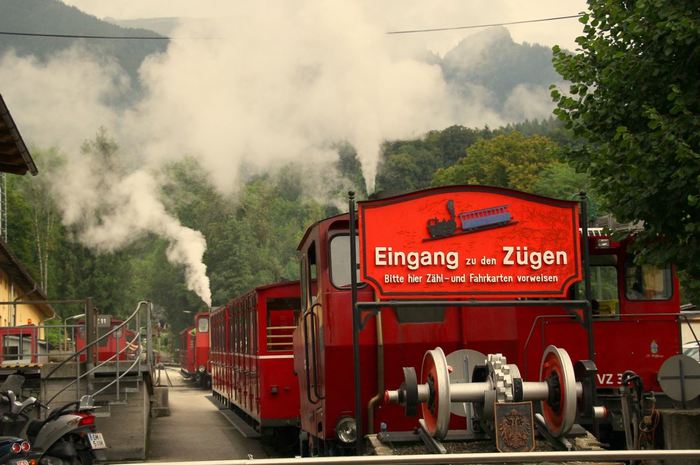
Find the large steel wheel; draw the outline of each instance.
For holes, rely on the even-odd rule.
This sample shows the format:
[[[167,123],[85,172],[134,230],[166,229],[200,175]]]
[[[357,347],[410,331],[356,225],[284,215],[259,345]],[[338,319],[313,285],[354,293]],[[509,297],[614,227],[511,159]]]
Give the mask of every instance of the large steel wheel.
[[[431,435],[440,439],[444,438],[449,430],[450,410],[451,401],[450,395],[449,371],[444,353],[440,347],[436,348],[425,353],[423,360],[420,383],[428,385],[431,393],[431,397],[428,401],[421,404],[423,418],[426,424],[426,428]]]
[[[540,367],[540,381],[548,381],[550,385],[550,390],[554,389],[557,394],[554,398],[541,402],[542,413],[548,428],[556,438],[564,435],[571,430],[576,418],[577,399],[576,394],[576,383],[573,365],[567,352],[550,344],[545,350]]]

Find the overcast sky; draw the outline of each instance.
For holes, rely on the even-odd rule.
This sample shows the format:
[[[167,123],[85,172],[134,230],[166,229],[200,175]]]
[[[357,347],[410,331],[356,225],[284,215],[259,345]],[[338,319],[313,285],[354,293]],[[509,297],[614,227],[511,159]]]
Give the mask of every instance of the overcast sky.
[[[586,9],[586,0],[538,0],[532,1],[508,0],[433,0],[429,2],[412,0],[366,0],[366,8],[378,23],[383,25],[387,31],[487,24],[574,15]],[[123,19],[166,17],[218,17],[225,11],[231,12],[237,4],[242,5],[251,1],[233,0],[63,0],[65,4],[73,5],[88,13],[101,18],[108,17]],[[575,18],[556,21],[507,26],[516,42],[534,42],[550,46],[557,44],[570,49],[575,48],[574,40],[581,32],[582,26]],[[463,30],[451,32],[437,32],[395,36],[395,40],[411,46],[422,46],[437,52],[443,53],[472,31]],[[276,8],[273,0],[269,8]]]

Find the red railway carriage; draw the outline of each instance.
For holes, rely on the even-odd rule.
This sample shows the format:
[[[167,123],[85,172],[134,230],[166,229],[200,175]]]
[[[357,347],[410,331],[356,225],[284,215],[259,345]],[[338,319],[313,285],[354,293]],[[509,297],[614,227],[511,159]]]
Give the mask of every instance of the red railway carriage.
[[[194,326],[188,326],[180,332],[180,343],[179,360],[182,376],[189,379],[196,369],[194,361],[194,351],[190,349],[194,346]]]
[[[480,255],[486,235],[493,233],[496,246],[506,237],[504,265],[528,268],[520,282],[543,283],[552,278],[541,270],[559,260],[579,270],[563,281],[556,292],[562,295],[517,290],[517,283],[504,287],[500,294],[476,291],[478,301],[505,302],[492,306],[450,306],[448,301],[467,301],[473,298],[451,297],[450,291],[404,296],[403,301],[444,300],[445,304],[384,306],[376,314],[364,313],[365,328],[359,332],[359,356],[361,371],[362,432],[415,430],[417,420],[406,415],[403,407],[384,403],[385,389],[398,387],[404,380],[403,367],[421,367],[426,352],[438,346],[447,354],[465,348],[485,354],[503,354],[510,363],[518,365],[523,380],[539,381],[542,356],[549,344],[565,349],[574,361],[589,359],[588,331],[580,322],[581,311],[563,305],[548,305],[546,300],[568,302],[584,298],[581,282],[581,255],[578,249],[561,256],[554,252],[528,252],[527,242],[534,235],[540,235],[544,244],[562,234],[578,247],[583,243],[578,225],[578,208],[569,203],[504,189],[481,186],[456,186],[419,192],[383,200],[389,204],[413,200],[419,203],[393,215],[379,215],[382,230],[416,217],[416,232],[405,226],[398,234],[402,237],[417,237],[415,243],[427,250],[439,250],[440,244],[447,248],[455,237],[469,237],[475,263],[492,266],[490,255]],[[324,453],[356,441],[353,364],[353,318],[350,271],[363,266],[358,255],[358,265],[350,266],[350,217],[346,214],[325,219],[309,227],[299,246],[301,269],[301,317],[294,333],[294,358],[300,386],[301,429],[308,434],[311,452]],[[660,391],[656,376],[662,362],[680,351],[678,283],[673,268],[634,264],[628,241],[616,242],[606,236],[592,234],[586,239],[590,250],[590,277],[593,314],[592,331],[597,368],[597,390],[610,410],[620,409],[615,396],[625,370],[635,370],[647,391]],[[376,302],[375,288],[406,287],[425,281],[440,284],[446,278],[458,289],[481,279],[478,273],[461,273],[454,278],[436,269],[464,269],[465,256],[452,262],[450,253],[422,253],[399,255],[389,247],[377,247],[366,255],[384,268],[401,259],[408,273],[386,273],[376,287],[360,283],[357,290],[358,302]],[[508,219],[468,230],[455,221],[455,203],[465,191],[470,197],[458,210],[483,212],[492,205],[508,205]],[[563,224],[555,225],[549,213],[539,213],[537,205],[568,209]],[[421,198],[439,197],[441,207],[420,204]],[[428,215],[443,215],[446,203],[451,216],[443,222]],[[464,426],[464,419],[452,415],[451,424]],[[519,233],[515,236],[507,236],[508,227]]]
[[[181,373],[184,378],[192,380],[203,388],[211,387],[210,341],[210,316],[209,312],[197,312],[194,317],[194,325],[187,328],[180,333],[181,348],[180,357]]]
[[[139,342],[136,338],[136,332],[130,329],[125,326],[102,339],[100,339],[96,346],[96,356],[98,361],[110,361],[134,359]],[[76,352],[84,348],[86,343],[85,326],[85,322],[81,320],[77,322],[78,326],[75,332],[75,340]],[[97,326],[97,335],[98,339],[122,324],[125,320],[107,317],[108,322],[103,326]],[[86,356],[83,352],[80,357],[81,361],[86,361]]]
[[[213,393],[218,400],[232,409],[260,433],[265,433],[274,428],[298,425],[299,399],[298,383],[293,371],[292,332],[296,326],[299,312],[299,282],[282,282],[257,288],[214,310],[211,315],[212,335],[212,356]]]

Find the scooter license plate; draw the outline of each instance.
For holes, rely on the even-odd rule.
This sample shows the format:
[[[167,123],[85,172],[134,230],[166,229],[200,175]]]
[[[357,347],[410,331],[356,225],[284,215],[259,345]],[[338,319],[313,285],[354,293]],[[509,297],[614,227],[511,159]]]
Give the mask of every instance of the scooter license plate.
[[[102,433],[88,433],[88,438],[91,448],[94,450],[107,448],[105,441],[103,437]]]
[[[9,465],[29,465],[28,461],[23,459],[18,459],[20,460],[11,460],[9,461]]]

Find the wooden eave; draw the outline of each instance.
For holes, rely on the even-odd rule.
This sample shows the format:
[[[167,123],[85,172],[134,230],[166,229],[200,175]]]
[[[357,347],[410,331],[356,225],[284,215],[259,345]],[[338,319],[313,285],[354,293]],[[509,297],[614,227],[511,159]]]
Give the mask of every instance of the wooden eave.
[[[38,170],[18,130],[1,94],[0,95],[0,172],[4,172],[23,175],[29,172],[33,175],[38,175]]]

